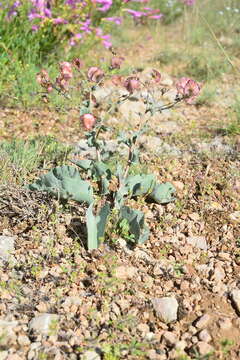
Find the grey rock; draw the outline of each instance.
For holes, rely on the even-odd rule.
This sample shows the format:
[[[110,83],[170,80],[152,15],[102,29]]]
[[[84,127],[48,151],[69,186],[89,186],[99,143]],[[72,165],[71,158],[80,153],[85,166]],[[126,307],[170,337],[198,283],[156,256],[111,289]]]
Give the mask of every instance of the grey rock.
[[[35,317],[30,321],[29,325],[29,329],[33,331],[35,331],[44,335],[47,335],[53,331],[55,331],[56,323],[59,319],[59,316],[55,314],[44,313]],[[54,326],[54,330],[53,328]]]
[[[133,98],[131,99],[129,99],[121,103],[118,108],[119,113],[120,113],[125,120],[129,120],[133,125],[140,121],[140,120],[145,113],[146,109],[146,105],[141,101],[136,100],[138,99]]]
[[[15,332],[14,330],[17,326],[18,325],[18,321],[12,321],[0,320],[0,332],[1,346],[8,346],[13,343],[15,342],[16,338]]]
[[[172,121],[162,121],[155,127],[154,128],[155,132],[157,133],[170,134],[178,132],[182,129],[180,127],[176,122]]]
[[[94,351],[89,350],[85,352],[81,355],[80,359],[83,360],[100,360],[101,358],[98,353]]]
[[[177,342],[178,338],[176,334],[170,331],[165,331],[162,336],[162,338],[166,343],[169,346],[174,346]]]
[[[206,238],[202,236],[191,236],[193,237],[189,237],[186,239],[187,243],[198,248],[206,251],[208,248],[206,240]]]
[[[208,324],[210,322],[211,318],[209,314],[205,314],[203,315],[198,319],[197,320],[195,323],[195,327],[199,329],[201,329],[205,328]]]
[[[142,135],[139,140],[139,142],[148,152],[157,155],[155,156],[164,155],[168,155],[179,156],[181,155],[181,151],[176,147],[164,142],[160,139],[160,137]]]
[[[215,154],[224,154],[229,155],[227,154],[232,154],[234,151],[232,147],[228,145],[223,143],[221,137],[217,137],[208,143],[204,142],[198,143],[194,145],[195,149],[199,152],[212,152]]]
[[[238,289],[233,289],[230,293],[230,298],[231,296],[232,303],[239,316],[240,316],[240,290]]]
[[[169,323],[177,320],[178,304],[177,300],[173,297],[164,297],[162,298],[156,298],[152,299],[152,304],[158,318],[165,323]]]
[[[98,102],[100,102],[107,99],[114,91],[114,88],[110,87],[97,87],[97,88],[93,93],[93,94]]]
[[[0,260],[7,261],[11,258],[11,252],[14,251],[15,237],[7,236],[2,235],[1,237],[0,235]]]
[[[206,329],[203,329],[203,331],[202,329],[198,335],[199,340],[200,340],[206,343],[210,342],[212,339],[211,335],[209,333]]]
[[[224,330],[228,330],[232,327],[232,323],[231,319],[227,318],[220,318],[218,321],[218,325],[220,328],[220,329]]]
[[[204,355],[203,356],[212,354],[214,351],[214,347],[209,344],[203,341],[199,341],[196,346],[195,348],[200,355]]]

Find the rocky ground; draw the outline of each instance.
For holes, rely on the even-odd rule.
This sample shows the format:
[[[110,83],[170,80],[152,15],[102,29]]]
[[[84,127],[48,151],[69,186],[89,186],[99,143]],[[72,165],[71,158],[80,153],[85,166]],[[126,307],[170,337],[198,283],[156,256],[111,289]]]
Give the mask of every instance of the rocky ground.
[[[210,106],[207,102],[197,106],[178,105],[176,109],[154,115],[150,122],[150,129],[140,139],[142,171],[155,173],[160,181],[171,181],[177,189],[176,202],[164,206],[131,200],[132,206],[142,209],[151,230],[150,240],[141,246],[133,246],[116,232],[108,232],[108,241],[97,250],[90,252],[86,251],[83,243],[84,235],[83,231],[85,208],[73,203],[65,207],[46,195],[29,192],[18,187],[1,186],[0,227],[0,295],[0,360],[40,359],[78,359],[93,360],[142,359],[159,360],[176,359],[180,360],[231,359],[240,359],[240,173],[240,136],[226,133],[233,97],[229,96],[227,101],[220,101],[236,83],[234,75],[223,75],[218,88],[219,94]],[[47,110],[22,111],[11,109],[3,109],[1,119],[1,137],[6,139],[16,135],[25,138],[36,133],[54,135],[61,141],[74,146],[72,156],[88,157],[93,155],[84,140],[77,113],[73,111],[65,115]],[[144,103],[137,98],[124,102],[115,116],[108,116],[107,125],[118,128],[136,128],[143,117],[137,114],[144,111]],[[125,150],[118,147],[108,133],[106,140],[110,150],[123,156]],[[171,87],[175,79],[163,73],[162,85]],[[110,88],[104,88],[96,94],[103,104]],[[162,101],[167,102],[175,96],[174,92],[168,92]],[[145,69],[141,74],[143,78],[149,69]]]

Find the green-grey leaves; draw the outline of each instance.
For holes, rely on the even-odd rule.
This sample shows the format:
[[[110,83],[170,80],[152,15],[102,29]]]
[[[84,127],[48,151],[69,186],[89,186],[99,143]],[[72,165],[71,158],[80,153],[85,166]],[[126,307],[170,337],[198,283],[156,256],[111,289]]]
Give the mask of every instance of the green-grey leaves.
[[[86,214],[86,218],[88,238],[88,242],[87,246],[89,250],[95,249],[99,247],[101,241],[104,237],[105,230],[108,214],[109,216],[110,211],[110,207],[108,203],[105,204],[100,210],[98,215],[97,216],[93,215],[93,206],[94,204],[92,203],[87,210]]]
[[[91,186],[89,182],[82,180],[79,173],[75,167],[64,165],[65,166],[60,166],[53,169],[46,174],[41,176],[35,183],[28,185],[29,189],[35,191],[45,191],[49,193],[62,199],[72,199],[80,203],[85,202],[89,204],[93,202],[93,191]]]
[[[137,243],[143,244],[148,238],[149,236],[149,228],[145,225],[144,220],[144,214],[138,210],[132,209],[127,206],[123,206],[120,210],[120,220],[126,219],[128,221],[129,227],[129,231],[131,235],[134,235],[135,241]]]
[[[160,184],[156,184],[152,191],[149,195],[149,198],[155,202],[159,204],[165,204],[175,200],[174,196],[173,195],[176,191],[175,187],[170,183],[168,182]]]

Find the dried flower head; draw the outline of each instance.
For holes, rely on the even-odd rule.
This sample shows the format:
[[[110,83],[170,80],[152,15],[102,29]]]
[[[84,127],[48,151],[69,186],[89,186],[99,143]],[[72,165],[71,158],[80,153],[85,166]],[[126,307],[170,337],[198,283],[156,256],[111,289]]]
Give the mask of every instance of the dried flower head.
[[[38,73],[37,73],[36,77],[36,81],[43,87],[47,89],[48,87],[52,85],[50,79],[48,72],[44,69],[43,69]]]
[[[135,90],[136,90],[140,88],[140,83],[139,78],[131,76],[133,77],[129,77],[125,80],[124,85],[124,86],[131,95]]]
[[[113,56],[111,60],[111,63],[110,68],[113,69],[120,69],[122,62],[123,64],[124,58],[125,57]]]
[[[75,67],[78,71],[79,70],[82,69],[83,65],[83,61],[81,59],[77,58],[76,58],[74,59],[73,59],[72,63]]]
[[[73,77],[72,68],[72,64],[68,62],[63,62],[59,64],[60,68],[60,72],[63,79],[64,78],[65,80],[69,80]]]
[[[103,79],[104,75],[104,73],[100,68],[96,67],[90,67],[87,74],[89,80],[95,82],[99,82]]]
[[[157,84],[158,83],[159,83],[161,79],[161,74],[158,70],[154,69],[152,69],[152,76]]]

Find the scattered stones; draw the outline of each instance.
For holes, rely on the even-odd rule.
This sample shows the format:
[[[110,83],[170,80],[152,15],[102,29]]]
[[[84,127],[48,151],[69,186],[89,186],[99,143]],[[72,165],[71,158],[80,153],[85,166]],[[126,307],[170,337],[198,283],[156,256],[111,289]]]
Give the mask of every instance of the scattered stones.
[[[165,134],[170,134],[178,132],[182,129],[180,127],[177,123],[173,121],[163,121],[159,123],[154,129],[156,133]]]
[[[14,251],[14,246],[16,238],[11,236],[6,236],[2,235],[1,237],[0,235],[0,260],[7,261],[11,258],[11,252]]]
[[[19,335],[17,339],[18,342],[20,346],[28,346],[30,344],[30,340],[29,339],[26,335]]]
[[[174,346],[177,342],[178,338],[176,334],[174,333],[169,331],[165,331],[162,336],[162,338],[168,346]]]
[[[169,323],[177,320],[178,304],[177,300],[173,297],[164,297],[162,298],[156,298],[152,299],[152,301],[153,307],[156,312],[156,314],[159,318],[161,320],[165,323]]]
[[[47,313],[36,316],[32,319],[29,324],[29,328],[32,332],[33,331],[46,335],[47,335],[52,332],[55,332],[57,327],[58,319],[59,321],[59,316],[55,314],[52,314]]]
[[[80,359],[83,360],[100,360],[101,358],[99,354],[95,351],[94,351],[89,350],[85,352],[81,355]]]
[[[196,344],[195,348],[198,353],[203,356],[209,355],[213,353],[214,351],[214,350],[213,346],[212,346],[206,342],[202,341],[200,341]]]
[[[143,323],[142,323],[137,326],[137,330],[139,330],[143,335],[148,333],[150,330],[149,326],[147,324]]]
[[[0,354],[0,360],[6,360],[8,356],[8,351],[1,351]]]
[[[199,340],[200,340],[206,343],[210,342],[212,339],[211,335],[210,335],[206,329],[204,329],[200,331],[198,335]]]
[[[14,331],[18,324],[18,322],[16,321],[12,321],[0,320],[0,332],[1,346],[8,346],[16,342],[16,336],[15,331]]]
[[[236,224],[240,223],[240,211],[236,211],[234,212],[229,215],[229,219],[230,219],[232,223],[238,223]]]
[[[200,249],[203,250],[207,251],[208,247],[207,245],[206,238],[203,236],[193,236],[191,237],[187,237],[186,239],[187,243]]]
[[[230,292],[230,296],[232,301],[233,306],[237,312],[240,317],[240,290],[238,289],[234,289]]]
[[[206,327],[209,323],[211,319],[210,315],[209,314],[205,314],[201,316],[195,323],[195,327],[198,329],[202,329]]]
[[[115,277],[119,278],[120,279],[131,279],[136,275],[137,271],[138,270],[134,267],[131,267],[123,265],[119,266],[115,269]]]
[[[220,318],[217,323],[220,328],[220,329],[224,330],[228,330],[231,329],[232,325],[232,321],[228,318]]]

